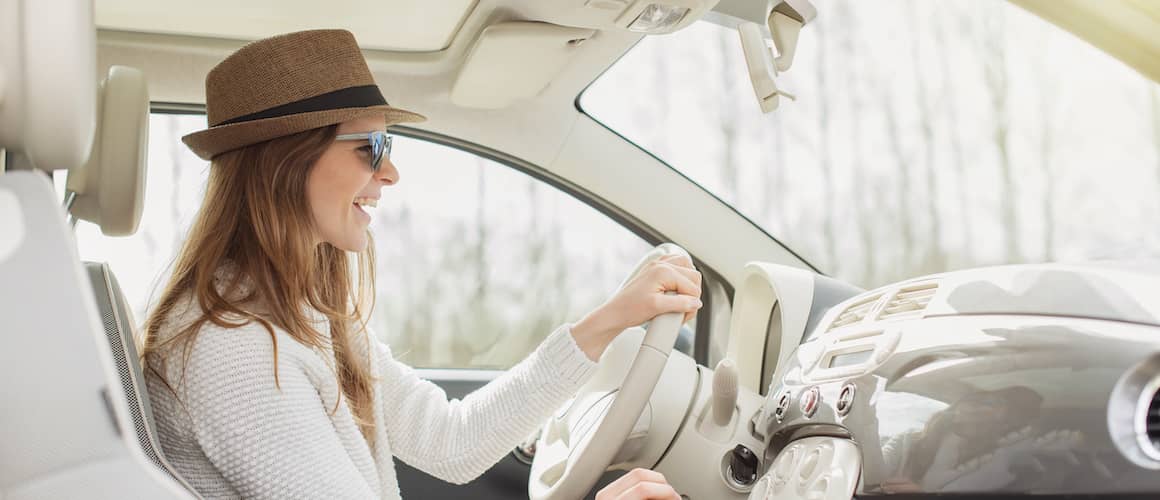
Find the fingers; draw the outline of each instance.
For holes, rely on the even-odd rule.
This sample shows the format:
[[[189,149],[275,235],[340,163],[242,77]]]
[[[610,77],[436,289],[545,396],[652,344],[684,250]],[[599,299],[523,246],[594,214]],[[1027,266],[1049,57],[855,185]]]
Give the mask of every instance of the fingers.
[[[658,261],[665,262],[677,265],[691,269],[695,268],[690,257],[683,255],[668,255],[658,259]]]
[[[686,278],[694,285],[695,293],[686,293],[691,288],[686,286],[683,292],[679,285],[677,288],[678,293],[690,295],[700,298],[701,294],[702,276],[700,272],[695,269],[690,258],[683,255],[669,255],[661,258],[654,262],[654,266],[670,268]],[[694,316],[699,305],[697,305],[691,312],[687,312],[684,317],[682,322],[685,323],[691,320]],[[678,302],[674,307],[678,307],[678,310],[683,310]],[[666,286],[666,291],[673,288]],[[689,307],[693,307],[691,303]]]
[[[666,264],[656,266],[654,271],[658,285],[662,288],[662,291],[675,291],[679,294],[686,295],[697,298],[701,296],[701,288],[699,282],[699,276],[695,276],[691,277],[671,266]]]
[[[685,312],[682,323],[688,322],[702,305],[700,298],[701,294],[701,276],[698,271],[666,262],[656,262],[650,272],[655,284],[661,292],[676,291],[678,295],[659,295],[654,298],[656,310],[654,314],[661,314],[671,312]]]
[[[632,487],[618,498],[624,500],[681,500],[676,491],[670,485],[652,482],[641,482]]]
[[[668,302],[660,305],[661,311],[668,312],[685,312],[684,316],[682,319],[682,324],[686,323],[692,319],[699,309],[703,306],[703,302],[699,298],[680,295],[663,295],[662,297],[667,298]]]
[[[687,277],[699,286],[702,282],[701,272],[697,271],[688,257],[674,255],[663,257],[653,262],[653,266],[668,267],[673,269]]]
[[[699,287],[701,286],[702,282],[702,276],[700,272],[696,270],[683,267],[673,267],[676,271],[687,278],[694,283]]]
[[[701,299],[682,295],[657,295],[655,299],[657,304],[655,306],[657,311],[654,316],[666,313],[675,312],[681,312],[685,313],[682,323],[688,321],[702,305]]]
[[[599,500],[659,499],[668,500],[672,498],[679,498],[669,485],[663,475],[658,472],[642,468],[635,468],[601,490],[596,497]],[[640,485],[652,485],[662,488],[658,490],[650,486],[646,486],[642,489],[637,489]],[[665,487],[671,492],[673,496],[666,496]]]

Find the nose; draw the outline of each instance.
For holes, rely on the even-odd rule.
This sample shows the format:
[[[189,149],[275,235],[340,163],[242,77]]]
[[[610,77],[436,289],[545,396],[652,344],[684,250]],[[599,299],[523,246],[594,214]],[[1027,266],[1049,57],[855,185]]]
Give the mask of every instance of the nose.
[[[384,157],[381,162],[379,169],[375,175],[375,177],[385,185],[393,185],[398,183],[400,175],[397,169],[392,162],[389,157]]]

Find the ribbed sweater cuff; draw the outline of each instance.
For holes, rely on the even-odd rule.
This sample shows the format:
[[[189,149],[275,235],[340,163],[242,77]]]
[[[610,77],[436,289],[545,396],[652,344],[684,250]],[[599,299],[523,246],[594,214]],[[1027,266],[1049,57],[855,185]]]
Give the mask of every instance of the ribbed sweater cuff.
[[[587,357],[577,344],[571,333],[572,323],[562,325],[550,334],[543,343],[540,352],[544,359],[557,377],[574,387],[578,387],[588,380],[595,371],[598,365]]]

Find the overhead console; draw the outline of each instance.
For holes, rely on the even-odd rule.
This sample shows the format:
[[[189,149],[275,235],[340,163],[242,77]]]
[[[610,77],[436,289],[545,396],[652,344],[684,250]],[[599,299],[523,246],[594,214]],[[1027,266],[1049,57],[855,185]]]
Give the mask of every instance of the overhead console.
[[[454,82],[450,97],[455,105],[478,109],[502,109],[518,101],[534,98],[554,80],[572,60],[582,45],[600,32],[631,32],[643,34],[659,34],[670,33],[690,25],[717,4],[717,0],[572,0],[568,2],[545,2],[512,16],[512,20],[487,25],[472,44]]]
[[[570,0],[565,2],[557,1],[542,2],[543,12],[537,12],[536,19],[567,26],[587,28],[604,31],[630,31],[645,34],[661,34],[670,33],[686,27],[701,18],[718,4],[719,0]],[[569,4],[574,6],[571,10],[564,6]]]

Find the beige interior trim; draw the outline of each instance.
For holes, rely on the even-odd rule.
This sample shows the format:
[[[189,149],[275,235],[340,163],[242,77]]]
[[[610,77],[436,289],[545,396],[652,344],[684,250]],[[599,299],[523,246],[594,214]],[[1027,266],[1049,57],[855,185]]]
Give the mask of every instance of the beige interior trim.
[[[1154,81],[1160,82],[1160,2],[1149,0],[1011,0],[1011,2],[1070,32],[1130,66]]]
[[[348,29],[354,33],[364,48],[382,50],[417,52],[441,51],[449,46],[465,20],[475,7],[476,0],[378,0],[371,2],[356,0],[333,0],[326,2],[306,0],[202,0],[194,2],[121,0],[98,0],[95,4],[95,21],[98,28],[164,34],[190,35],[241,40],[253,40],[281,33],[322,27]]]
[[[459,72],[450,94],[452,103],[469,108],[496,109],[506,107],[515,101],[536,96],[556,78],[580,45],[595,34],[595,30],[563,27],[541,22],[509,22],[489,26],[482,32]]]

